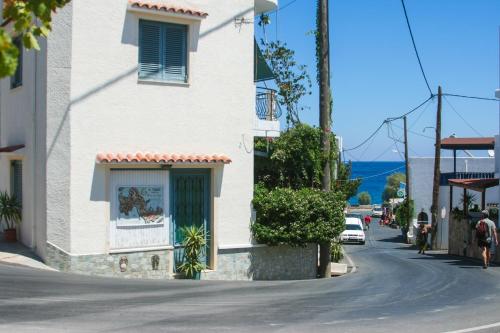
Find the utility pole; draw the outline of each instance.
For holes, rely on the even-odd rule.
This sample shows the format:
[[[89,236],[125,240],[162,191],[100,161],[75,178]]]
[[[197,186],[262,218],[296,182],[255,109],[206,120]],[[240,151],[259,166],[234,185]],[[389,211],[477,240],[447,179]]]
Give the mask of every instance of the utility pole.
[[[436,123],[435,153],[434,170],[434,176],[432,197],[431,216],[432,225],[431,234],[431,241],[432,249],[437,249],[437,231],[438,227],[437,222],[437,217],[439,196],[440,180],[440,163],[441,141],[441,120],[442,98],[442,91],[441,86],[438,86],[438,93],[437,116]]]
[[[407,225],[409,231],[412,224],[412,219],[410,203],[411,203],[410,180],[410,172],[408,152],[408,146],[407,123],[407,118],[405,115],[403,119],[404,121],[404,134],[405,156],[405,168],[406,188],[406,192],[407,214]]]
[[[322,132],[321,139],[321,149],[324,159],[323,166],[322,189],[327,192],[331,190],[331,168],[329,159],[331,146],[330,148],[331,121],[330,116],[331,101],[330,90],[329,57],[329,42],[328,9],[328,0],[318,0],[318,19],[319,23],[318,32],[319,35],[317,39],[319,50],[319,59],[318,63],[319,71],[319,108],[320,114],[319,121]],[[320,244],[320,262],[318,272],[319,278],[327,278],[331,277],[331,268],[330,251],[331,245],[329,241],[328,243]]]

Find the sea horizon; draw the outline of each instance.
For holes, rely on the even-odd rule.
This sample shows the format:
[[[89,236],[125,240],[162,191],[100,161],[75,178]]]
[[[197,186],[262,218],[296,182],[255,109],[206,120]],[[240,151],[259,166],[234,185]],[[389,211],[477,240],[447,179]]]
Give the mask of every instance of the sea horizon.
[[[386,182],[386,178],[395,173],[405,173],[405,165],[404,161],[353,161],[352,164],[351,179],[361,178],[362,182],[358,190],[358,194],[365,191],[369,193],[372,200],[372,204],[382,204],[382,195]],[[353,197],[349,199],[349,204],[358,204],[357,195]]]

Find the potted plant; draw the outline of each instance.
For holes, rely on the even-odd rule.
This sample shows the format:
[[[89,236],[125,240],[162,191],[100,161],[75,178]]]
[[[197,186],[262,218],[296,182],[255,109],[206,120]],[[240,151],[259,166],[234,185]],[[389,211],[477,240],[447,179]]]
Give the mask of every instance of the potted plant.
[[[4,233],[5,241],[10,242],[16,242],[17,238],[16,233],[16,224],[19,224],[21,221],[21,216],[22,208],[20,203],[15,196],[11,196],[6,192],[0,192],[0,223],[3,221],[6,228],[4,228]]]
[[[200,274],[203,269],[205,269],[205,264],[201,262],[200,258],[203,256],[206,244],[206,234],[203,226],[198,227],[194,226],[188,226],[181,229],[184,236],[184,239],[182,243],[184,250],[184,261],[178,268],[181,273],[183,273],[186,278],[193,279],[200,279]]]

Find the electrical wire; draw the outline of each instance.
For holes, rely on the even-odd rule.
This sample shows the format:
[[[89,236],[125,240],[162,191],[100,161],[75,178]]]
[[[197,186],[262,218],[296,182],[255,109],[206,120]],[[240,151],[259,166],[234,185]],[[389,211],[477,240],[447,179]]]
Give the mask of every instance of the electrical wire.
[[[421,72],[431,96],[433,96],[433,93],[428,82],[426,75],[423,68],[420,57],[418,52],[413,34],[409,20],[407,13],[407,11],[405,5],[404,0],[401,0],[402,5],[407,24],[408,29],[410,34],[414,50],[420,67]]]
[[[365,144],[379,132],[382,128],[386,122],[386,120],[384,120],[374,132],[366,139],[362,142],[356,146],[351,148],[345,149],[343,150],[346,151],[350,151],[355,150],[359,148]]]
[[[441,95],[443,96],[458,97],[463,98],[480,100],[493,101],[500,102],[500,99],[494,98],[490,98],[471,96],[455,94],[452,94],[446,93]]]
[[[277,8],[277,9],[267,12],[267,14],[272,14],[276,12],[281,11],[285,9],[293,4],[299,0],[292,0],[286,4],[282,6]]]
[[[377,174],[364,177],[352,178],[348,180],[334,180],[337,182],[345,182],[350,181],[363,180],[373,178],[392,173],[395,171],[405,168],[405,166],[400,166],[400,167],[387,171]]]
[[[370,136],[362,142],[356,146],[351,148],[344,149],[344,151],[350,151],[358,149],[369,141],[380,131],[387,122],[390,122],[401,119],[405,116],[406,116],[416,111],[432,99],[435,96],[430,96],[430,97],[425,100],[425,101],[421,103],[416,107],[415,107],[401,116],[388,118],[382,122],[374,132],[370,134]]]
[[[445,95],[444,97],[444,101],[445,100],[455,113],[456,114],[461,118],[468,127],[478,135],[481,137],[485,136],[478,131],[462,116],[448,100]]]

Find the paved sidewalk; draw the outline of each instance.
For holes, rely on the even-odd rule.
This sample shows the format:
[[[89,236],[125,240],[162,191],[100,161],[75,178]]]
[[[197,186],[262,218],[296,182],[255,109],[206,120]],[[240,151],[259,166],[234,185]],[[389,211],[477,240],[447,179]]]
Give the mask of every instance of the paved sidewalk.
[[[8,243],[4,241],[3,235],[4,234],[0,233],[0,263],[10,264],[30,267],[40,269],[51,270],[55,270],[48,266],[43,263],[42,260],[27,247],[18,242],[14,243]]]

